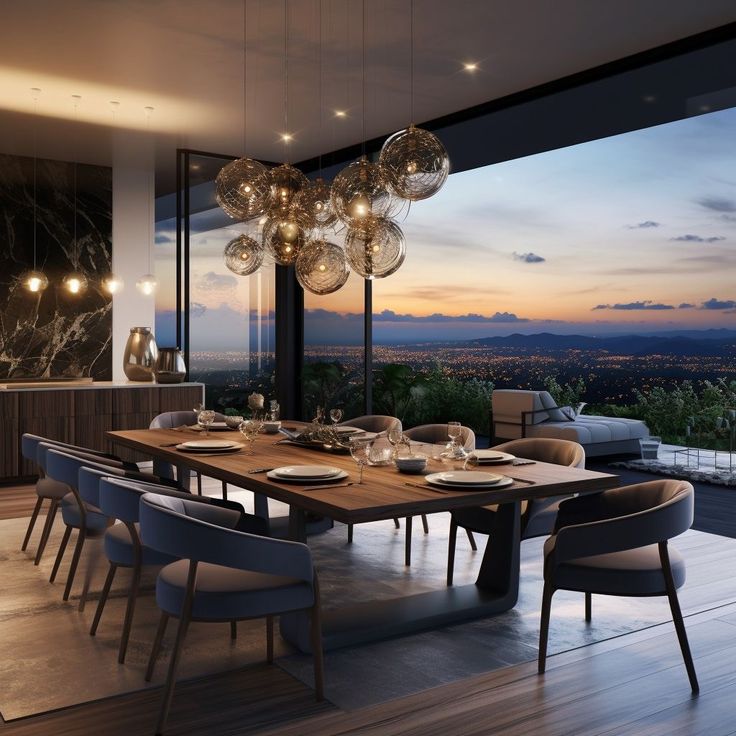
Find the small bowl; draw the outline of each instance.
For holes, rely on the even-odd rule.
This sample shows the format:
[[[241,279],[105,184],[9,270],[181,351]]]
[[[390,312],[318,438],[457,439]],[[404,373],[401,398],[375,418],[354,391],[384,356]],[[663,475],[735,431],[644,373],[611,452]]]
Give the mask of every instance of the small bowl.
[[[418,474],[425,471],[427,464],[427,458],[423,456],[413,456],[411,457],[400,457],[396,459],[395,463],[398,470],[403,473]]]
[[[224,419],[226,426],[231,429],[238,429],[239,425],[243,422],[243,416],[233,416],[225,415]]]
[[[280,430],[281,426],[281,421],[265,421],[263,424],[263,429],[265,433],[270,434],[275,434]]]

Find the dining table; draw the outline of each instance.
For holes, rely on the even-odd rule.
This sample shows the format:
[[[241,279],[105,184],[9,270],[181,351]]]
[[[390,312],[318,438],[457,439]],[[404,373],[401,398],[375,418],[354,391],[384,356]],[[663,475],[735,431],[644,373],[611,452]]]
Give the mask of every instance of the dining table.
[[[192,437],[177,429],[147,429],[106,432],[112,444],[132,449],[156,460],[170,463],[178,467],[178,476],[188,478],[190,470],[289,505],[289,538],[306,543],[306,520],[311,514],[347,524],[355,524],[449,511],[461,508],[498,504],[495,529],[489,536],[475,582],[388,599],[371,600],[331,609],[328,601],[323,601],[323,646],[329,649],[376,641],[499,614],[513,608],[517,602],[520,576],[521,506],[522,500],[601,491],[618,486],[617,475],[539,462],[496,466],[493,471],[514,479],[512,484],[502,488],[465,489],[437,488],[426,483],[423,476],[400,473],[394,466],[368,467],[360,484],[355,463],[349,454],[329,453],[284,440],[280,435],[264,434],[257,437],[250,453],[244,449],[226,454],[183,452],[176,446]],[[306,485],[268,477],[266,471],[283,466],[316,464],[333,466],[347,472],[350,477],[341,482]],[[279,620],[282,637],[302,651],[311,652],[308,613],[284,614]]]

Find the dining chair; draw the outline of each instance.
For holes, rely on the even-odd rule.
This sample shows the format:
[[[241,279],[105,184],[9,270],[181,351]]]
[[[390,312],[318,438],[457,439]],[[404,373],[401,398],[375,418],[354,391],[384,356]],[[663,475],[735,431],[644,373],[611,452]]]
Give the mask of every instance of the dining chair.
[[[181,559],[164,567],[159,573],[156,584],[156,599],[161,615],[146,673],[146,681],[151,680],[169,618],[179,618],[175,643],[170,659],[156,731],[160,735],[165,728],[183,645],[190,622],[232,622],[266,617],[267,641],[267,660],[273,663],[273,616],[291,611],[309,610],[311,614],[311,639],[314,661],[316,700],[323,700],[323,662],[318,579],[309,548],[304,544],[259,536],[228,528],[231,517],[222,510],[185,499],[146,493],[140,500],[140,531],[143,544],[158,551]]]
[[[46,476],[43,468],[39,465],[37,457],[38,447],[41,443],[51,444],[61,448],[84,452],[88,455],[121,462],[124,466],[137,469],[136,465],[122,461],[117,456],[29,433],[23,433],[21,440],[21,452],[25,458],[36,465],[39,477],[36,484],[37,500],[20,550],[26,550],[36,522],[45,500],[50,502],[33,564],[38,565],[45,550],[61,500],[70,492],[70,488],[66,485]]]
[[[449,441],[448,426],[445,422],[444,424],[432,424],[420,425],[405,431],[404,436],[411,441],[419,443],[434,444],[446,443]],[[475,451],[476,439],[473,430],[468,427],[462,426],[460,436],[463,447],[467,452]],[[411,541],[413,521],[413,517],[406,518],[405,564],[409,566],[411,558]],[[426,515],[422,513],[421,518],[425,535],[429,533],[429,527]],[[475,541],[470,530],[466,530],[471,546],[475,549]]]
[[[540,674],[545,672],[552,597],[558,589],[585,593],[585,619],[591,621],[593,594],[635,597],[667,596],[675,628],[692,691],[697,694],[699,687],[676,590],[684,584],[686,575],[684,558],[667,542],[692,526],[694,512],[694,490],[691,484],[682,480],[662,479],[568,499],[561,503],[553,535],[546,540],[544,547],[544,576],[539,647],[538,670]]]
[[[193,500],[201,504],[214,506],[229,513],[229,517],[224,513],[217,512],[222,524],[241,531],[263,535],[267,534],[267,524],[263,519],[247,514],[239,503],[205,496],[199,497],[161,485],[123,477],[106,475],[104,471],[84,467],[79,470],[80,488],[84,488],[87,482],[98,485],[99,507],[102,513],[120,522],[107,527],[103,539],[104,551],[109,563],[108,572],[89,633],[95,636],[118,568],[131,568],[132,572],[118,653],[118,663],[124,663],[138,594],[143,566],[161,566],[176,561],[177,557],[160,552],[141,543],[139,527],[139,513],[140,499],[146,492]]]
[[[384,415],[365,415],[341,422],[336,426],[347,426],[354,427],[369,432],[379,434],[387,433],[390,428],[397,422],[401,425],[400,420],[395,417]]]
[[[161,413],[155,416],[149,425],[149,429],[178,429],[192,426],[197,424],[197,414],[192,410],[180,410]],[[153,471],[157,476],[174,480],[176,476],[173,464],[160,459],[153,459]],[[196,472],[198,496],[202,496],[202,473]],[[223,498],[227,499],[227,483],[222,481]],[[221,422],[225,419],[224,415],[215,412],[215,421]]]
[[[585,468],[585,452],[582,446],[573,441],[549,438],[526,438],[511,441],[494,446],[493,450],[504,452],[526,459],[570,467]],[[493,533],[497,518],[498,504],[488,506],[459,509],[452,511],[449,537],[448,552],[447,585],[453,584],[456,541],[458,528],[463,528],[468,534],[472,549],[477,550],[472,533],[488,535]],[[550,534],[553,530],[559,504],[570,496],[570,494],[553,497],[521,501],[521,540]],[[503,472],[504,465],[498,467],[499,472]]]
[[[97,490],[93,485],[79,486],[79,471],[83,466],[138,480],[155,480],[155,477],[130,469],[122,462],[41,442],[37,452],[38,460],[48,477],[67,486],[70,490],[61,500],[62,518],[66,527],[49,580],[54,583],[73,530],[77,530],[77,539],[64,590],[63,600],[68,600],[84,545],[87,538],[101,538],[113,520],[99,510]],[[85,605],[87,588],[86,584],[80,600],[79,607],[82,611]]]

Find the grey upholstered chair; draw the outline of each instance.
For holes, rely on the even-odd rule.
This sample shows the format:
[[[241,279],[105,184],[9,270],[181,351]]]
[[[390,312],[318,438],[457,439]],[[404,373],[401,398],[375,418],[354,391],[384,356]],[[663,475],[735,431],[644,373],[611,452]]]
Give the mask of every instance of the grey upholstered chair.
[[[386,433],[397,422],[401,425],[400,420],[395,417],[384,415],[365,415],[341,422],[338,426],[349,426],[358,428],[368,432],[379,434]]]
[[[181,558],[160,570],[156,585],[156,599],[161,615],[145,679],[150,681],[169,617],[179,618],[175,645],[171,655],[156,733],[160,734],[165,727],[183,644],[190,621],[224,622],[265,617],[267,622],[267,659],[273,662],[273,616],[290,611],[309,610],[311,614],[311,628],[317,700],[323,700],[323,672],[319,588],[309,548],[304,544],[262,537],[231,529],[233,511],[203,505],[194,501],[146,493],[140,501],[140,530],[143,544],[162,553]]]
[[[568,499],[560,504],[555,532],[544,544],[544,582],[539,647],[538,671],[542,674],[545,670],[551,602],[554,592],[561,589],[584,592],[586,621],[591,619],[591,594],[627,596],[667,596],[692,691],[698,692],[699,688],[676,590],[685,582],[685,563],[680,554],[668,545],[668,540],[690,529],[694,513],[694,492],[691,484],[684,481],[663,479],[605,491],[599,494]]]
[[[81,468],[86,467],[106,472],[111,475],[117,475],[145,481],[155,477],[132,470],[123,462],[45,443],[40,443],[37,450],[38,461],[48,477],[67,486],[70,490],[61,501],[62,518],[66,527],[51,574],[50,582],[54,582],[73,530],[77,530],[78,534],[62,600],[68,600],[74,580],[84,544],[87,538],[96,538],[102,536],[112,520],[100,511],[98,504],[98,490],[96,484],[79,485],[79,472]],[[78,606],[82,611],[86,602],[87,581]]]
[[[121,522],[108,527],[104,535],[104,550],[109,563],[108,573],[90,630],[90,636],[95,636],[117,569],[121,567],[132,569],[132,574],[118,655],[118,663],[123,663],[125,659],[143,566],[165,565],[178,559],[141,544],[138,520],[140,499],[146,492],[187,499],[234,511],[229,520],[234,528],[256,534],[266,535],[267,525],[264,520],[245,513],[242,506],[235,502],[206,497],[193,497],[187,493],[156,484],[114,476],[105,475],[103,471],[83,467],[79,472],[81,489],[89,482],[98,484],[99,506],[102,513]]]
[[[406,430],[404,436],[414,442],[430,444],[449,443],[448,426],[445,422],[444,424],[430,424],[422,425]],[[475,451],[476,439],[473,430],[462,425],[461,429],[460,440],[464,449],[469,452]],[[406,522],[405,561],[406,565],[410,565],[411,555],[411,544],[413,517],[407,517]],[[422,513],[421,518],[425,535],[429,533],[428,521],[426,515]],[[476,545],[471,533],[467,531],[471,545]]]
[[[24,457],[36,465],[39,476],[36,486],[37,499],[21,549],[26,550],[38,516],[45,500],[49,500],[50,504],[35,556],[34,564],[38,565],[45,549],[60,504],[63,497],[70,493],[70,488],[66,485],[46,476],[44,470],[38,463],[37,455],[38,447],[41,443],[51,444],[58,447],[87,453],[88,455],[117,461],[133,470],[138,468],[133,464],[122,461],[116,456],[28,433],[22,434],[21,449]]]
[[[510,453],[522,458],[571,467],[585,468],[585,453],[582,446],[573,441],[547,438],[526,438],[507,442],[494,446],[494,450]],[[451,514],[448,554],[447,585],[453,585],[455,551],[458,526],[465,529],[473,549],[477,549],[472,533],[476,532],[482,534],[489,535],[493,532],[497,516],[498,504],[454,510]],[[550,534],[553,530],[559,504],[570,496],[564,495],[521,502],[521,538],[526,539]],[[498,469],[503,473],[503,465]]]

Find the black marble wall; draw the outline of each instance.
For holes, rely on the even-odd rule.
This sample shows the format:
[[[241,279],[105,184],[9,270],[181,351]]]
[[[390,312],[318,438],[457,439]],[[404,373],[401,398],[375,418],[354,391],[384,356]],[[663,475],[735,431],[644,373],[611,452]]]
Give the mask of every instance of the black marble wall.
[[[112,298],[101,289],[101,279],[111,270],[112,250],[112,172],[110,168],[84,165],[77,165],[77,238],[74,242],[74,163],[38,159],[37,165],[37,238],[36,263],[49,279],[49,286],[43,293],[33,294],[22,287],[19,277],[33,266],[33,158],[0,155],[0,380],[11,377],[90,376],[101,381],[112,378]],[[85,293],[75,296],[62,289],[62,279],[70,271],[80,271],[87,276],[89,283]]]

